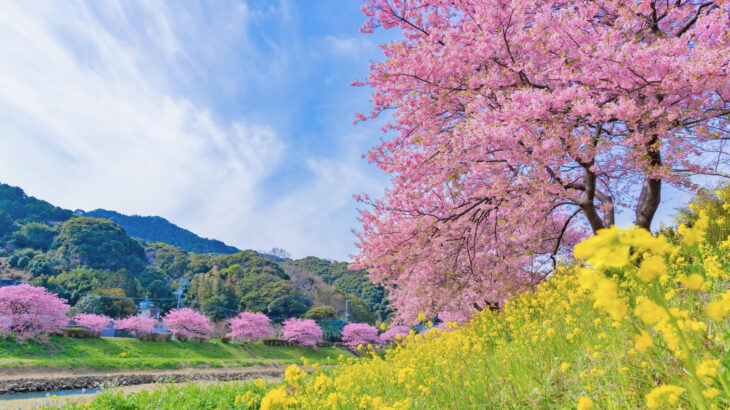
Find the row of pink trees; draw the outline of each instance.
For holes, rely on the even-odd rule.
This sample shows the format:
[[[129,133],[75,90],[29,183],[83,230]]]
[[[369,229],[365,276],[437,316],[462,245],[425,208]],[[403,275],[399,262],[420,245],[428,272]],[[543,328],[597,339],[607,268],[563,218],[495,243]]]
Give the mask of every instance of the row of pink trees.
[[[70,322],[66,314],[69,307],[63,299],[41,287],[35,287],[25,284],[0,288],[0,336],[6,337],[14,333],[19,342],[40,334],[57,333]],[[117,330],[126,331],[136,336],[152,331],[157,323],[155,319],[142,316],[134,316],[118,319],[96,314],[78,314],[73,319],[76,324],[95,332],[100,332],[112,322]],[[203,337],[213,330],[210,319],[201,313],[189,308],[170,310],[161,320],[172,333],[190,337]],[[244,312],[231,320],[229,338],[243,342],[252,342],[272,336],[271,321],[264,313]],[[283,321],[283,339],[301,346],[317,347],[317,343],[322,340],[323,332],[314,320],[291,318]],[[362,323],[355,323],[346,325],[343,331],[343,339],[348,347],[355,348],[359,344],[381,344],[391,340],[397,332],[407,334],[409,329],[397,327],[379,336],[375,327]]]

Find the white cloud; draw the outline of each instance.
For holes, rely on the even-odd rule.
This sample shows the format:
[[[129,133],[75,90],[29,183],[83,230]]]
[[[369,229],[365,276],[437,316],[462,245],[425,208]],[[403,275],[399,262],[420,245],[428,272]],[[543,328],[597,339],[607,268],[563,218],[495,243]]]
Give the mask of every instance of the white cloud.
[[[0,179],[68,208],[109,208],[128,213],[159,214],[213,237],[218,227],[230,225],[230,218],[237,213],[250,211],[252,204],[243,199],[255,197],[259,184],[274,170],[284,153],[285,145],[271,126],[241,119],[227,124],[219,120],[205,107],[170,92],[170,85],[158,81],[165,73],[154,72],[143,51],[121,38],[112,34],[82,5],[63,2],[63,6],[31,9],[8,3],[0,17],[0,49],[4,50],[0,64]],[[148,46],[167,51],[170,57],[184,53],[163,15],[156,13],[148,31],[158,34],[145,37],[159,43]]]
[[[277,129],[281,125],[227,112],[234,119],[224,120],[208,104],[211,94],[200,100],[193,92],[209,83],[228,84],[232,77],[244,84],[276,81],[281,75],[293,75],[282,68],[290,51],[272,40],[264,45],[269,52],[258,52],[244,25],[263,16],[242,3],[233,5],[231,13],[217,9],[215,18],[221,21],[219,31],[200,21],[194,21],[196,10],[163,10],[163,3],[146,3],[130,12],[127,3],[105,3],[94,10],[79,2],[45,3],[34,8],[8,3],[0,16],[0,141],[0,181],[20,186],[31,194],[68,209],[113,209],[127,214],[160,215],[203,236],[219,239],[242,248],[267,249],[278,245],[301,257],[309,255],[342,259],[355,250],[350,229],[357,225],[353,193],[382,191],[383,183],[359,156],[369,145],[363,135],[351,135],[350,118],[339,115],[318,132],[330,139],[328,153],[296,153]],[[366,41],[329,37],[332,52],[348,58],[374,46]],[[248,59],[224,61],[231,46]],[[269,185],[279,177],[296,186],[283,189]],[[237,64],[239,72],[220,79],[227,64]],[[279,118],[276,108],[272,113],[255,118]],[[331,135],[343,136],[331,142]]]
[[[303,184],[272,202],[271,206],[254,211],[253,218],[248,221],[248,232],[257,232],[256,241],[261,244],[258,249],[267,249],[273,246],[281,247],[291,252],[295,257],[316,256],[342,260],[346,260],[347,256],[355,252],[354,237],[350,232],[352,228],[358,228],[356,205],[353,194],[362,192],[375,193],[382,192],[385,178],[374,175],[366,162],[360,158],[363,139],[361,135],[343,135],[338,142],[338,151],[332,158],[312,157],[306,159],[307,168],[311,177]],[[286,235],[278,235],[285,231]]]
[[[329,35],[325,39],[331,53],[335,55],[346,56],[353,58],[357,58],[364,54],[370,53],[375,49],[375,45],[369,40],[363,38],[336,36]]]

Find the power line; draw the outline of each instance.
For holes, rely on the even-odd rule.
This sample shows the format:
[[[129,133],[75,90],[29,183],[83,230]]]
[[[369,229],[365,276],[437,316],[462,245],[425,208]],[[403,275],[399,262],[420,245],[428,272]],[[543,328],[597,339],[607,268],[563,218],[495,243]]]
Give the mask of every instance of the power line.
[[[67,294],[72,296],[93,296],[101,298],[112,299],[148,300],[153,301],[173,301],[178,300],[178,310],[180,305],[180,301],[186,298],[155,298],[139,297],[117,296],[104,295],[58,290],[44,288],[52,293],[61,294]],[[235,313],[243,313],[243,311],[231,309],[198,301],[193,301],[199,306],[207,306],[218,310]],[[0,287],[7,286],[11,286],[21,284],[32,284],[20,281],[0,281]],[[311,319],[318,323],[327,322],[343,321],[342,319]],[[285,320],[293,317],[271,316],[266,315],[271,319],[278,320]],[[348,317],[345,321],[347,324],[350,315],[347,314]],[[364,322],[365,323],[373,324],[374,323]],[[179,290],[174,293],[178,294]],[[8,284],[8,282],[13,284]]]

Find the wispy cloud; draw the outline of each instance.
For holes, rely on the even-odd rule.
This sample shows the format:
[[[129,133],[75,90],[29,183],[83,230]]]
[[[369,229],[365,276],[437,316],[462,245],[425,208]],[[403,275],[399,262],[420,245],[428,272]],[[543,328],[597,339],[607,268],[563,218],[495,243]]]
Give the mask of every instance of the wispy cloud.
[[[361,37],[343,36],[338,36],[328,35],[325,40],[332,54],[348,56],[356,58],[367,53],[368,54],[372,53],[376,46],[370,41]]]
[[[345,95],[332,84],[347,83],[355,77],[341,78],[306,60],[310,46],[319,49],[325,41],[333,58],[364,59],[374,45],[353,37],[314,34],[299,42],[300,33],[291,29],[301,23],[293,2],[256,8],[244,2],[195,3],[123,2],[89,3],[70,1],[43,3],[32,8],[18,3],[5,5],[0,18],[0,147],[0,181],[24,187],[29,193],[70,209],[108,208],[127,213],[161,215],[204,236],[214,237],[243,248],[268,249],[274,246],[284,247],[296,256],[314,255],[342,259],[354,250],[350,229],[357,226],[353,192],[382,192],[383,178],[359,157],[370,145],[365,134],[353,134],[350,124],[352,94]],[[280,30],[261,31],[274,20],[281,24]]]
[[[164,51],[171,60],[185,54],[160,10],[149,10],[151,24],[146,27],[147,48],[140,50],[138,44],[130,43],[123,30],[117,35],[111,34],[94,13],[82,4],[63,3],[61,9],[34,10],[7,5],[0,17],[0,46],[5,56],[0,62],[0,175],[3,180],[28,187],[32,193],[52,199],[67,207],[106,207],[126,212],[162,214],[177,220],[200,220],[194,225],[209,226],[212,220],[225,218],[233,212],[230,202],[246,209],[245,199],[255,196],[258,185],[275,169],[285,150],[285,143],[272,126],[240,118],[229,122],[217,121],[209,109],[171,91],[172,85],[161,80],[165,67],[151,67],[146,57],[151,49]],[[116,22],[123,26],[124,22],[119,13]],[[215,229],[204,229],[211,235]]]

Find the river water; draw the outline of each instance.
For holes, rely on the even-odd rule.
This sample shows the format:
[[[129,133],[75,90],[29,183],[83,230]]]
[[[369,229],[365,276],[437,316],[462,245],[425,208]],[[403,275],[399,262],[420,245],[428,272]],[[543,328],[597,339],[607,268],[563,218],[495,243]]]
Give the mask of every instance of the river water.
[[[14,393],[10,394],[0,394],[0,402],[5,401],[38,398],[50,398],[54,396],[58,397],[71,395],[92,394],[101,392],[101,389],[97,388],[91,389],[62,390],[59,391],[43,392]]]

